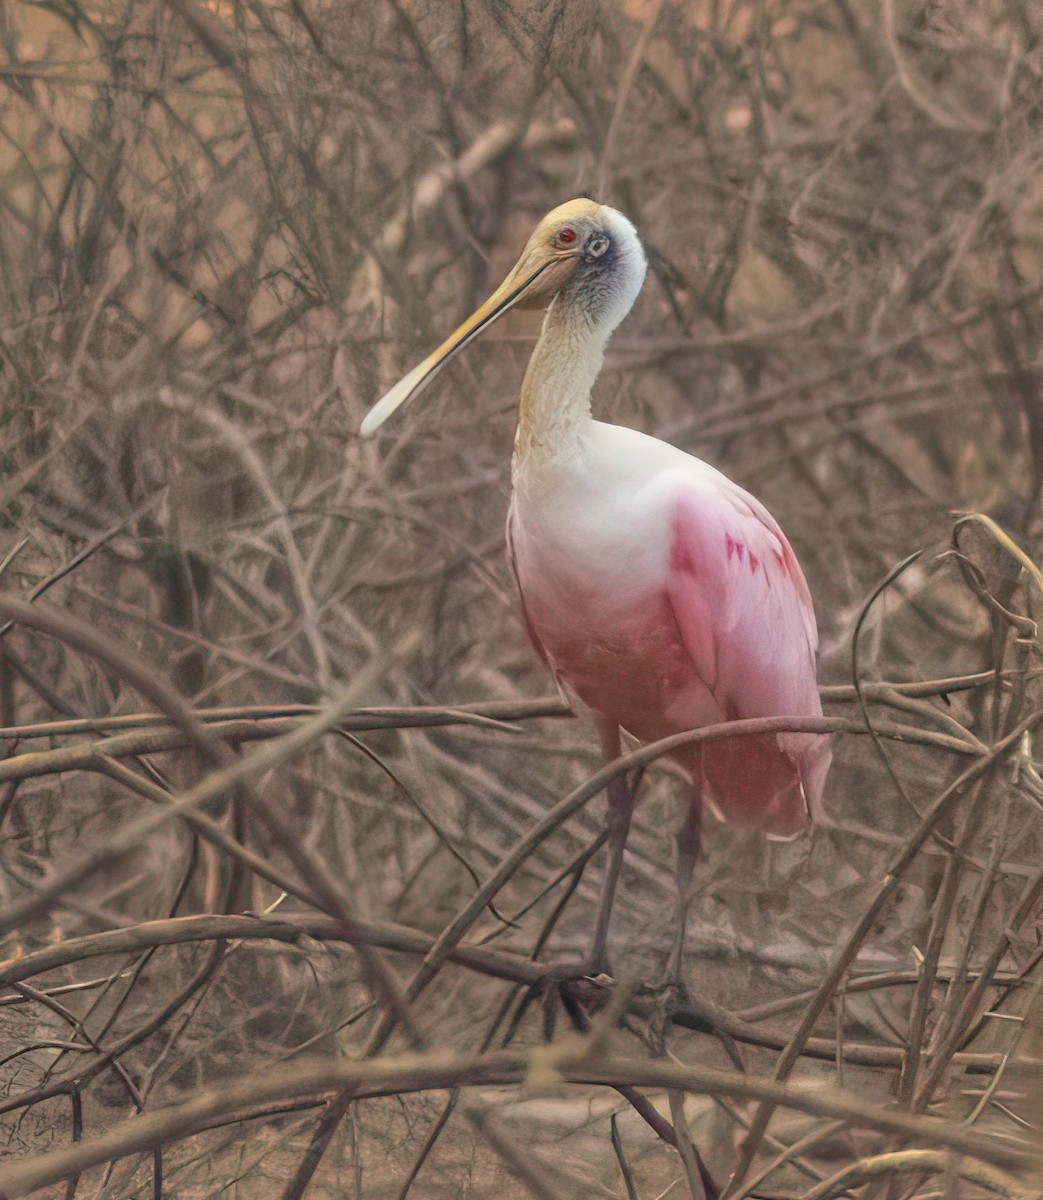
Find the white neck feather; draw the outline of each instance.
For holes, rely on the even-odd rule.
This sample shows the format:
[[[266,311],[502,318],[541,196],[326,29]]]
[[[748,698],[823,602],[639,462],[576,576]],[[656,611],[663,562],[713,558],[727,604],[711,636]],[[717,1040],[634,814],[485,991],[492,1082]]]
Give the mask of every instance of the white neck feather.
[[[572,454],[591,420],[591,390],[601,368],[609,331],[594,325],[576,305],[563,304],[560,295],[548,309],[537,344],[528,365],[522,386],[512,468],[517,472],[523,463]]]
[[[522,385],[512,470],[516,482],[522,469],[555,459],[570,458],[578,452],[591,421],[590,394],[600,370],[608,338],[635,302],[645,276],[648,263],[633,225],[624,216],[606,205],[599,210],[603,225],[612,242],[615,261],[611,274],[566,288],[551,303]]]

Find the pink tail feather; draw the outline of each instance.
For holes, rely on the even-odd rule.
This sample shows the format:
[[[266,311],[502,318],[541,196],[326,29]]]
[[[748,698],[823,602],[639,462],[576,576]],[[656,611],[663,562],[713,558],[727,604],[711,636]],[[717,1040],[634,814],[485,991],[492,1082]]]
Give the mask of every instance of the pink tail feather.
[[[786,734],[784,747],[774,734],[724,739],[704,747],[701,753],[701,777],[704,799],[728,822],[759,829],[772,837],[789,838],[798,835],[821,813],[821,794],[831,755],[827,738]]]

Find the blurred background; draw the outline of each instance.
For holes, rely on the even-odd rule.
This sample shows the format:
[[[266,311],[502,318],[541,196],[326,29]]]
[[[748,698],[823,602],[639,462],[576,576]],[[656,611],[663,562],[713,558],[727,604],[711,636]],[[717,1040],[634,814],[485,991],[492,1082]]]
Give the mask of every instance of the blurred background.
[[[614,337],[594,398],[597,416],[656,434],[713,463],[762,499],[786,528],[816,597],[828,711],[855,719],[851,646],[859,618],[858,677],[906,683],[1001,669],[1020,674],[1012,687],[895,700],[875,718],[952,738],[953,745],[837,738],[825,829],[785,846],[716,825],[707,832],[689,933],[689,989],[728,1007],[772,1004],[814,986],[923,812],[971,759],[1030,714],[1038,686],[1038,642],[1003,615],[1034,612],[1015,551],[1040,560],[1043,475],[1043,11],[1025,0],[242,0],[42,1],[0,7],[0,344],[3,590],[46,600],[141,654],[197,708],[320,704],[411,632],[420,640],[372,681],[360,704],[434,707],[558,697],[524,636],[503,545],[516,395],[540,315],[512,314],[371,443],[355,433],[368,406],[489,294],[548,208],[585,193],[627,212],[647,245],[652,268],[636,309]],[[325,740],[263,783],[302,841],[342,881],[362,915],[437,934],[520,835],[599,765],[588,720],[548,718]],[[242,944],[204,973],[208,949],[194,945],[71,965],[46,982],[97,981],[68,1006],[102,1043],[155,1024],[119,1057],[148,1108],[299,1050],[359,1054],[365,1030],[343,1024],[369,993],[347,946]],[[944,828],[966,857],[929,842],[860,950],[860,971],[914,972],[925,947],[965,971],[989,957],[1039,864],[1041,794],[1026,741],[1020,775],[1007,768]],[[280,889],[252,874],[233,881],[227,859],[173,825],[0,943],[0,959],[153,918],[271,906]],[[110,778],[54,772],[6,783],[0,801],[3,896],[21,898],[83,846],[96,846],[151,804]],[[140,711],[147,706],[114,670],[18,627],[0,641],[3,726]],[[618,969],[652,980],[670,948],[675,779],[661,766],[651,772],[632,838],[612,937]],[[281,1196],[314,1133],[315,1111],[177,1142],[166,1151],[169,1196]],[[442,1101],[367,1100],[336,1135],[307,1194],[398,1196]],[[71,1138],[70,1088],[23,1111],[16,1098],[70,1072],[68,1020],[24,998],[0,1010],[9,1143],[25,1156]],[[527,1140],[623,1196],[604,1093],[539,1103],[508,1092],[489,1099]],[[416,1197],[508,1195],[510,1172],[467,1123],[451,1122],[414,1185]],[[425,1000],[421,1019],[440,1045],[477,1050],[505,987],[454,968]],[[906,987],[848,997],[824,1022],[861,1040],[899,1047],[928,1002]],[[541,845],[497,902],[509,914],[529,903],[598,835],[599,801]],[[540,953],[548,962],[577,956],[589,940],[601,860],[586,871]],[[693,1097],[692,1136],[721,1178],[732,1168],[742,1112]],[[680,1179],[678,1161],[629,1110],[625,1119],[642,1198]],[[82,1196],[157,1196],[153,1164],[133,1157],[81,1181]],[[80,1120],[89,1134],[136,1110],[108,1067],[84,1085]],[[561,888],[506,932],[488,913],[478,930],[527,955]],[[896,1073],[855,1067],[821,1074],[886,1100]],[[1028,905],[1021,960],[1004,946],[993,968],[1033,971],[1038,905]],[[199,776],[191,755],[150,756],[170,792]],[[956,1065],[922,1101],[970,1112]],[[729,1066],[717,1040],[677,1034],[675,1053]],[[820,1177],[866,1148],[848,1131],[821,1152]],[[966,526],[952,554],[953,513],[988,513],[1012,541]],[[949,1021],[966,992],[941,980],[929,1021]],[[278,863],[283,849],[248,819],[235,834]],[[538,1003],[517,1019],[522,1043],[543,1037]],[[764,1194],[801,1195],[815,1179],[797,1171]],[[875,586],[916,550],[926,551],[870,604]],[[8,739],[7,754],[78,742]],[[748,1049],[748,1070],[770,1074],[775,1053]],[[771,1010],[791,1028],[801,1008]]]

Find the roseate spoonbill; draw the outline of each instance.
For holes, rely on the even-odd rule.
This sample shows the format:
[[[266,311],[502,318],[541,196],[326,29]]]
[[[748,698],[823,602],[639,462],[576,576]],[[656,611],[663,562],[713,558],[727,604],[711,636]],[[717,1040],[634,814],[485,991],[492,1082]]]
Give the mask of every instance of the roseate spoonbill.
[[[590,395],[610,335],[631,309],[643,284],[648,262],[634,227],[619,211],[588,199],[575,199],[554,209],[539,224],[504,283],[443,344],[392,388],[368,413],[359,432],[370,436],[468,343],[514,306],[548,308],[522,386],[512,465],[513,492],[507,523],[507,542],[529,637],[557,679],[596,712],[604,755],[619,757],[621,728],[642,741],[745,717],[821,715],[815,668],[817,633],[812,601],[803,573],[779,525],[761,503],[713,467],[669,444],[636,431],[592,419]],[[673,755],[692,777],[692,796],[677,840],[678,922],[671,962],[678,978],[692,868],[698,854],[701,803],[704,799],[721,817],[782,837],[794,836],[817,814],[831,753],[824,737],[787,734],[717,740]],[[609,915],[633,806],[633,789],[620,777],[609,789],[609,856],[590,969],[603,971]]]

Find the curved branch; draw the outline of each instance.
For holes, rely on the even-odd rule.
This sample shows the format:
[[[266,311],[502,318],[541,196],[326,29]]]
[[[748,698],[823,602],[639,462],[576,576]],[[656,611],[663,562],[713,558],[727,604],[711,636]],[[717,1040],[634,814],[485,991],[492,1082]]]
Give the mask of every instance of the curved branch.
[[[0,1200],[9,1200],[114,1159],[149,1150],[158,1145],[199,1132],[233,1109],[336,1091],[399,1094],[467,1086],[499,1086],[523,1084],[533,1065],[533,1054],[506,1053],[452,1057],[439,1052],[351,1062],[326,1059],[297,1062],[244,1077],[232,1084],[205,1090],[183,1102],[124,1122],[98,1138],[46,1153],[19,1164],[0,1168]],[[914,1116],[890,1108],[867,1104],[864,1097],[831,1088],[781,1084],[728,1071],[627,1058],[606,1058],[587,1062],[585,1040],[577,1052],[561,1052],[560,1046],[539,1047],[541,1078],[550,1070],[564,1084],[676,1089],[697,1094],[758,1100],[824,1119],[841,1119],[850,1124],[969,1154],[989,1165],[1021,1171],[1035,1162],[1029,1145],[989,1136],[937,1118]]]

